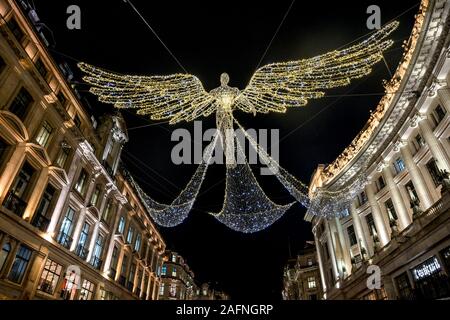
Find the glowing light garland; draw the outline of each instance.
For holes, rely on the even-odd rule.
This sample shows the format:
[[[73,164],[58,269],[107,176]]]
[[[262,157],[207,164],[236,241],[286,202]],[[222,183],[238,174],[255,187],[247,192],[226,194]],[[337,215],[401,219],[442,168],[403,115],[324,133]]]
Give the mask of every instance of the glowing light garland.
[[[198,77],[188,74],[176,74],[165,76],[149,76],[123,75],[103,70],[85,63],[79,63],[79,68],[87,74],[83,79],[92,86],[90,91],[99,97],[100,101],[113,104],[116,108],[136,108],[138,114],[149,115],[152,120],[169,119],[170,124],[186,121],[191,121],[201,116],[205,117],[215,113],[218,132],[214,140],[214,146],[219,137],[226,155],[226,190],[224,204],[221,212],[213,215],[220,221],[235,230],[245,232],[254,232],[264,229],[281,217],[292,204],[278,205],[269,200],[257,182],[239,144],[232,132],[234,120],[232,112],[236,109],[250,113],[286,112],[287,108],[307,105],[308,99],[316,99],[325,96],[323,90],[348,85],[352,79],[359,78],[370,73],[372,66],[383,58],[383,52],[393,44],[393,40],[384,40],[398,27],[398,22],[392,22],[376,32],[364,41],[343,50],[337,50],[308,59],[266,65],[257,70],[244,90],[228,86],[229,78],[225,73],[221,75],[221,86],[207,93]],[[171,205],[160,204],[145,194],[133,180],[134,184],[155,221],[164,226],[175,226],[184,221],[192,207],[205,176],[214,147],[212,142],[205,152],[206,159],[200,165],[189,183]],[[307,187],[279,166],[250,136],[245,135],[265,163],[294,198],[307,208],[309,204]],[[356,182],[346,195],[341,192],[333,195],[336,199],[331,208],[335,212],[347,205],[349,195],[353,197],[352,190],[356,190],[363,184],[362,179]],[[244,164],[237,164],[234,157],[237,150],[238,157],[245,159]],[[324,193],[314,200],[315,205],[322,202],[320,197],[331,197]],[[323,215],[323,210],[311,208],[311,212]]]

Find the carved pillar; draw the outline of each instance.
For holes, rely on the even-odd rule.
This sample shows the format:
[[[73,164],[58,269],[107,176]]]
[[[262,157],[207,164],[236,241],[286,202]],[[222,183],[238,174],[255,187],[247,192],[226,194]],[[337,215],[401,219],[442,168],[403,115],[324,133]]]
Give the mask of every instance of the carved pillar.
[[[334,224],[336,228],[337,232],[337,237],[340,244],[341,249],[342,253],[342,259],[343,267],[345,267],[346,275],[347,276],[349,275],[352,267],[350,254],[350,250],[345,239],[343,231],[342,226],[338,217],[334,217]]]
[[[401,231],[408,226],[412,221],[399,190],[397,186],[394,181],[392,172],[390,166],[385,166],[383,170],[384,175],[386,183],[390,191],[391,198],[396,212],[398,217],[400,226],[399,227]]]
[[[80,163],[81,155],[80,151],[78,149],[74,156],[70,167],[68,172],[68,176],[69,184],[63,187],[60,193],[59,197],[52,215],[51,220],[47,229],[47,233],[51,234],[53,238],[55,231],[56,227],[60,218],[62,211],[66,202],[73,183],[74,177]]]
[[[434,134],[430,126],[428,121],[424,115],[420,115],[420,118],[418,122],[418,125],[422,133],[423,137],[427,144],[434,158],[439,169],[444,170],[450,171],[449,158],[436,136]]]
[[[350,212],[352,219],[356,236],[360,247],[361,255],[362,259],[363,258],[363,254],[362,253],[364,247],[365,253],[365,257],[368,257],[369,253],[369,249],[368,244],[359,215],[358,215],[355,202],[353,201],[350,207]]]
[[[0,203],[2,203],[6,195],[22,165],[25,155],[26,147],[26,143],[19,143],[16,147],[12,155],[0,175]]]
[[[106,272],[110,269],[112,254],[114,248],[115,238],[115,234],[118,227],[118,223],[121,215],[122,208],[122,204],[119,204],[117,209],[116,214],[112,228],[110,230],[110,237],[109,242],[107,246],[107,251],[103,268],[103,271]]]
[[[323,291],[325,293],[327,289],[326,284],[325,273],[323,263],[322,251],[320,246],[320,241],[317,236],[316,231],[317,231],[315,227],[313,230],[314,238],[314,240],[316,248],[317,259],[318,261],[320,274]]]
[[[378,203],[376,199],[374,190],[373,183],[368,183],[365,188],[367,197],[370,205],[372,214],[379,238],[381,246],[385,246],[390,240],[389,236],[389,232],[385,223],[385,218],[384,220],[383,214]]]
[[[99,228],[100,222],[96,222],[94,228],[92,236],[88,247],[89,252],[86,260],[89,262],[91,259],[93,255],[93,251],[96,243],[99,232]]]
[[[410,150],[408,146],[406,140],[401,142],[400,150],[407,169],[409,173],[414,186],[417,192],[423,210],[427,209],[434,204],[430,193],[426,185],[426,183],[419,168],[414,161]]]
[[[329,222],[328,220],[324,220],[326,236],[327,238],[327,242],[328,248],[330,255],[334,277],[336,281],[339,277],[339,272],[336,259],[335,250],[332,237],[331,235],[331,231],[329,226]]]
[[[34,253],[34,257],[29,271],[23,285],[23,290],[20,297],[21,300],[28,300],[33,298],[35,294],[40,278],[43,269],[48,256],[49,250],[45,247],[40,247],[39,251]]]

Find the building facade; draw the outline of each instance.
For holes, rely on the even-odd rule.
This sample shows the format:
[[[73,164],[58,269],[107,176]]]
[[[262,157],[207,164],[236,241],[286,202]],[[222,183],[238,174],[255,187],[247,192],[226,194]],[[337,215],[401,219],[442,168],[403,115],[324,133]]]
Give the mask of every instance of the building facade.
[[[194,297],[194,300],[230,300],[230,296],[226,293],[225,292],[214,287],[207,283],[204,283],[197,287],[196,293]]]
[[[163,264],[159,272],[161,279],[159,290],[159,300],[193,300],[196,291],[196,287],[194,281],[194,273],[192,272],[182,256],[172,251],[166,251]]]
[[[449,29],[450,2],[443,0],[423,0],[410,38],[405,44],[405,53],[391,81],[386,84],[386,92],[364,128],[339,157],[328,166],[319,166],[313,176],[310,187],[310,196],[313,209],[309,210],[304,218],[312,223],[325,299],[437,299],[450,297],[450,199],[448,174],[450,167],[450,41]],[[340,212],[330,212],[334,206],[326,204],[339,199],[348,199],[348,207]]]
[[[118,114],[103,117],[99,122],[87,112],[81,96],[70,85],[71,74],[66,65],[57,63],[49,53],[46,39],[35,22],[37,17],[34,11],[11,0],[0,0],[0,299],[157,299],[160,280],[156,271],[162,263],[165,244],[125,173],[119,166],[122,145],[129,140],[123,118]]]
[[[322,291],[320,279],[320,273],[317,259],[317,255],[314,243],[308,241],[303,249],[298,254],[297,258],[289,260],[285,268],[283,278],[283,289],[282,294],[283,300],[318,300],[322,298]]]

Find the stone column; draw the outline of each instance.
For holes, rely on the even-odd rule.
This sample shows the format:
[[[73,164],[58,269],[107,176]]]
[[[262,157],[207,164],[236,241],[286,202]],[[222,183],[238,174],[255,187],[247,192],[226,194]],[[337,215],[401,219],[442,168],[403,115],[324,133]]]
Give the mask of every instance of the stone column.
[[[89,251],[86,261],[90,262],[91,259],[93,255],[93,252],[95,244],[96,243],[99,232],[99,226],[100,222],[97,221],[95,224],[93,232],[89,245],[88,249]]]
[[[325,277],[325,273],[323,263],[322,251],[320,245],[320,241],[317,237],[316,230],[314,229],[313,228],[314,240],[316,248],[316,252],[319,266],[320,275],[322,284],[323,292],[325,293],[327,290],[326,282]]]
[[[76,225],[72,236],[73,240],[70,249],[70,251],[75,251],[78,244],[78,240],[81,233],[81,231],[85,221],[86,212],[86,208],[82,208],[80,211]]]
[[[331,235],[331,231],[329,226],[329,222],[328,220],[324,220],[326,236],[327,237],[327,241],[328,249],[329,251],[332,264],[332,267],[335,279],[334,283],[338,280],[339,276],[339,271],[337,265],[336,257],[335,254],[335,250],[333,242]]]
[[[31,194],[28,201],[25,211],[23,215],[23,219],[29,222],[31,222],[32,217],[37,207],[48,181],[48,167],[45,167],[40,170],[39,176],[34,186]]]
[[[112,254],[114,247],[115,239],[115,235],[120,217],[121,216],[122,206],[120,203],[116,211],[116,216],[112,227],[110,230],[110,235],[109,243],[107,247],[107,251],[103,268],[103,271],[106,272],[110,269],[110,265],[112,256]]]
[[[450,167],[449,163],[450,163],[448,156],[437,138],[434,134],[430,126],[427,117],[421,114],[418,125],[422,133],[423,137],[427,144],[434,158],[439,169],[444,170],[450,171]]]
[[[450,113],[450,88],[448,87],[444,87],[442,88],[437,90],[437,92],[438,96],[443,108],[447,110],[447,113]]]
[[[338,217],[333,218],[335,219],[334,223],[336,227],[338,239],[340,243],[341,249],[342,247],[343,263],[344,264],[346,271],[346,277],[350,274],[352,267],[350,254],[350,250],[347,245],[347,243],[345,239],[343,231],[342,226]]]
[[[426,183],[418,166],[414,161],[410,150],[408,145],[406,141],[402,141],[400,149],[401,153],[407,169],[409,173],[414,186],[417,192],[423,210],[427,209],[433,205],[432,197],[426,185]]]
[[[26,143],[19,143],[16,147],[12,155],[6,165],[0,176],[0,203],[2,203],[6,195],[22,165],[23,161],[25,157]]]
[[[363,248],[366,252],[366,257],[370,256],[369,255],[369,249],[367,240],[365,236],[362,224],[359,216],[357,212],[355,201],[353,201],[350,207],[350,212],[352,219],[356,236],[360,247],[361,257],[364,261],[362,252]]]
[[[56,227],[60,218],[63,209],[66,202],[71,189],[71,185],[73,184],[74,177],[78,167],[80,163],[81,155],[80,151],[78,149],[74,156],[70,167],[68,173],[68,178],[69,184],[63,187],[60,193],[59,197],[52,215],[51,220],[47,229],[47,233],[51,234],[52,238],[55,235]]]
[[[392,201],[397,215],[399,220],[399,227],[400,231],[406,228],[412,221],[412,220],[408,212],[402,197],[398,188],[394,181],[392,172],[390,166],[385,166],[383,170],[384,175],[387,186],[389,188]]]
[[[381,209],[376,199],[373,184],[372,182],[367,184],[365,188],[367,197],[371,208],[371,211],[377,231],[381,246],[383,247],[390,241],[389,234]]]

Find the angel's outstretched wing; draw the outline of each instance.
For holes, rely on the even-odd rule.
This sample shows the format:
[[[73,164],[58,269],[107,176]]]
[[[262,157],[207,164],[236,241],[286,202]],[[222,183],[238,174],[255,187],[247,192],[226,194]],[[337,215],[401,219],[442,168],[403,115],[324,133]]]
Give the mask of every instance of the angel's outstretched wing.
[[[79,68],[87,74],[83,79],[92,86],[90,90],[92,93],[98,96],[100,101],[113,104],[118,108],[133,108],[138,109],[137,113],[143,115],[150,115],[151,119],[155,120],[170,119],[169,123],[173,124],[184,120],[190,121],[200,116],[206,116],[212,113],[215,109],[214,98],[204,89],[202,84],[198,78],[192,75],[186,74],[176,74],[165,76],[143,76],[123,75],[106,71],[85,63],[78,63]]]
[[[372,66],[383,58],[383,52],[393,44],[393,40],[386,40],[387,36],[399,26],[396,21],[385,26],[364,41],[342,50],[336,50],[322,55],[307,59],[287,62],[268,64],[258,69],[252,77],[248,85],[236,100],[236,106],[246,112],[256,112],[266,113],[270,111],[285,112],[287,107],[294,106],[305,106],[309,99],[321,98],[324,94],[323,90],[348,85],[352,79],[359,78],[370,73]]]

